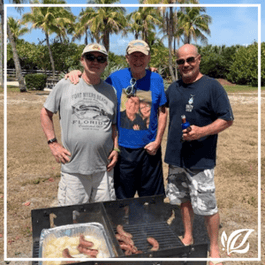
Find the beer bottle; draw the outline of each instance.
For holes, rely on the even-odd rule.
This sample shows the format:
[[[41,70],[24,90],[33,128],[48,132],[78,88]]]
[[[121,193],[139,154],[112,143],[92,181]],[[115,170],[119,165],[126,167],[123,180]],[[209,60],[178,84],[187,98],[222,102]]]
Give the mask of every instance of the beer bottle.
[[[181,127],[182,125],[182,130],[187,129],[187,132],[190,132],[191,130],[190,123],[186,120],[186,116],[184,115],[181,116],[182,122]],[[181,138],[181,142],[184,142],[183,137]]]

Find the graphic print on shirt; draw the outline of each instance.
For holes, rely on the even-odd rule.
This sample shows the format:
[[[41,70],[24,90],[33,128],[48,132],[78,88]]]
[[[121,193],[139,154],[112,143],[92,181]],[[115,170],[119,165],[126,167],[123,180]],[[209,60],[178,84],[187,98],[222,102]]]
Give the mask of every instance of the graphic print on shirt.
[[[151,91],[147,91],[137,90],[134,96],[129,96],[125,93],[124,89],[121,96],[120,113],[120,125],[122,128],[136,130],[146,130],[149,128],[150,118],[152,103]]]
[[[194,96],[196,96],[191,94],[189,100],[188,99],[188,104],[186,104],[186,111],[188,112],[192,112],[193,108]]]
[[[92,93],[88,93],[82,92],[84,93],[79,93],[72,95],[72,114],[76,115],[73,120],[73,124],[78,125],[80,128],[88,130],[97,130],[102,128],[108,125],[111,121],[111,114],[106,111],[106,107],[109,103],[107,99],[103,96],[99,94]]]

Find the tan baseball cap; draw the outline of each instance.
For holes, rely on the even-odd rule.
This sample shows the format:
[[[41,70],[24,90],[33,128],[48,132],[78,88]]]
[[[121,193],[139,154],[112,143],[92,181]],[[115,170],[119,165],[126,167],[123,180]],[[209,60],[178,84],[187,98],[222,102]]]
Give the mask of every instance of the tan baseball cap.
[[[130,54],[134,52],[141,52],[146,55],[148,55],[150,50],[149,46],[148,45],[145,41],[141,40],[134,40],[132,41],[128,44],[126,51],[128,55],[129,54]]]
[[[84,49],[82,53],[83,56],[85,53],[94,52],[98,52],[103,54],[107,56],[108,56],[108,52],[106,51],[105,47],[97,43],[94,43],[87,45]]]

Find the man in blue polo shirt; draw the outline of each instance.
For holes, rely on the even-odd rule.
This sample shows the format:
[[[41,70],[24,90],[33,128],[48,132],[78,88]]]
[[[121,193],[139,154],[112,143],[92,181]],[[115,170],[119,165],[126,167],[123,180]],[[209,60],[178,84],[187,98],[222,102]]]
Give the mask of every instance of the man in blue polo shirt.
[[[126,50],[126,57],[129,67],[112,73],[105,81],[112,85],[117,91],[118,106],[117,117],[118,138],[120,151],[118,162],[115,167],[114,172],[115,191],[118,199],[133,198],[137,192],[140,197],[164,194],[164,190],[161,153],[161,143],[167,120],[167,113],[165,107],[166,99],[162,77],[158,74],[150,71],[146,69],[150,61],[150,49],[147,43],[141,40],[134,40],[129,43]],[[151,106],[151,110],[149,120],[141,116],[140,103],[146,102]],[[78,72],[75,71],[66,75],[74,83],[78,82]]]

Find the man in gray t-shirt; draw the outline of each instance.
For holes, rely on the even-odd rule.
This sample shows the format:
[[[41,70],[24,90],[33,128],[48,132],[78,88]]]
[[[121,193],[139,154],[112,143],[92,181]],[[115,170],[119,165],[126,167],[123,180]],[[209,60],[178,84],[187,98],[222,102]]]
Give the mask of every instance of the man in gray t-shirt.
[[[84,68],[82,76],[78,85],[74,85],[68,80],[61,80],[53,89],[46,101],[41,111],[41,124],[48,141],[49,147],[57,162],[62,163],[61,170],[61,179],[59,184],[58,199],[60,206],[77,204],[100,201],[112,200],[116,199],[113,182],[113,170],[118,158],[118,145],[116,129],[116,121],[117,99],[114,88],[99,78],[107,65],[107,58],[108,54],[104,47],[98,44],[91,44],[86,46],[82,53],[81,62]],[[61,128],[61,137],[62,145],[58,143],[55,134],[52,116],[59,111],[59,115]]]

